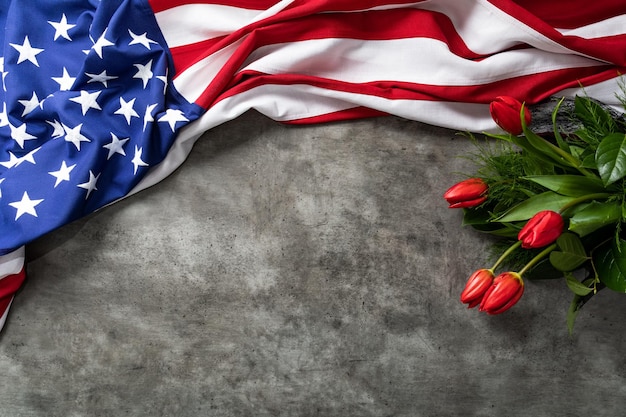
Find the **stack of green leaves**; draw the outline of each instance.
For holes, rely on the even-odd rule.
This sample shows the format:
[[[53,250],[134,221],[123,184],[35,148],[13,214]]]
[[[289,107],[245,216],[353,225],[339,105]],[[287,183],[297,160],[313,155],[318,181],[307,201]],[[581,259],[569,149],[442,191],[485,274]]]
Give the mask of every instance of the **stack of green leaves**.
[[[497,139],[496,144],[478,145],[481,151],[475,155],[479,158],[478,177],[488,185],[489,192],[486,201],[476,207],[464,208],[464,223],[480,231],[503,237],[503,247],[516,240],[519,232],[527,221],[540,211],[549,210],[560,213],[565,221],[566,230],[558,237],[555,250],[525,274],[529,279],[563,278],[574,294],[567,317],[568,327],[571,332],[577,312],[599,290],[605,288],[626,294],[626,235],[621,231],[626,219],[626,124],[600,104],[586,97],[576,97],[572,116],[581,128],[572,133],[562,133],[556,120],[562,101],[556,104],[552,116],[553,132],[549,135],[537,135],[525,121],[523,107],[520,113],[522,134],[487,135]],[[517,253],[506,260],[510,267],[518,268],[538,253],[530,250]]]

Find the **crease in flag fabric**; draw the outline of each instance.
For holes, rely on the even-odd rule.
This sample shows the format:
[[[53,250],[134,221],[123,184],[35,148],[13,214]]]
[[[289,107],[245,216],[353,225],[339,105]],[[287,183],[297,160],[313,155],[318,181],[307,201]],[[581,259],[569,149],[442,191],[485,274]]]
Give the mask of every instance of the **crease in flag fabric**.
[[[159,182],[181,165],[202,133],[253,108],[276,121],[287,123],[317,123],[390,114],[453,129],[476,131],[497,131],[487,106],[496,96],[509,95],[533,105],[554,96],[588,95],[620,109],[617,94],[626,66],[626,4],[621,0],[598,2],[567,1],[453,0],[410,1],[358,0],[209,0],[12,0],[0,6],[0,231],[0,328],[4,325],[13,297],[26,278],[24,246],[40,236]]]

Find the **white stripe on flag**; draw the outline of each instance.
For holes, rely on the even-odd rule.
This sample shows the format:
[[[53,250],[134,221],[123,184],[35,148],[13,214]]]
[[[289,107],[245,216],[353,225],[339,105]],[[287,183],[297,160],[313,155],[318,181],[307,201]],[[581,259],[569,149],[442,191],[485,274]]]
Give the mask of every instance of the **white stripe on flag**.
[[[354,83],[362,83],[383,80],[389,80],[441,86],[470,86],[562,69],[604,65],[600,62],[575,55],[559,55],[536,49],[525,49],[505,51],[477,61],[463,58],[451,53],[447,44],[438,40],[427,38],[418,38],[366,41],[351,39],[338,39],[330,38],[278,44],[261,47],[252,53],[244,64],[243,70],[248,69],[271,74],[292,73],[309,75]],[[310,59],[317,56],[321,59]]]
[[[478,61],[465,59],[452,53],[444,42],[428,38],[417,38],[371,41],[330,38],[270,45],[259,48],[250,54],[240,70],[254,70],[270,74],[281,74],[288,73],[309,75],[352,83],[359,83],[389,80],[440,86],[470,86],[563,69],[604,65],[601,62],[576,55],[556,54],[536,49],[526,49],[506,51]],[[243,40],[239,40],[214,54],[201,60],[179,75],[174,81],[175,88],[189,101],[196,101],[234,53]]]
[[[25,248],[21,246],[21,248],[0,257],[0,279],[10,275],[16,274],[20,272],[24,266],[25,256]]]
[[[195,102],[210,83],[222,69],[245,38],[242,38],[227,46],[213,54],[199,61],[181,73],[177,75],[173,82],[174,86],[183,97],[191,102]]]
[[[550,39],[501,10],[486,0],[463,1],[453,0],[439,0],[435,2],[426,2],[420,9],[435,11],[445,14],[450,18],[457,32],[461,36],[468,47],[476,53],[487,55],[497,53],[503,50],[522,44],[527,44],[539,49],[555,53],[562,53],[569,54],[574,52],[560,44]]]
[[[210,4],[188,4],[163,11],[156,14],[157,21],[170,48],[186,45],[229,34],[251,23],[263,11],[245,9],[229,6]]]
[[[624,35],[626,28],[626,15],[620,15],[598,22],[577,28],[573,29],[555,29],[561,33],[561,34],[569,36],[576,36],[588,39],[607,37],[611,36]]]
[[[0,281],[5,278],[18,273],[21,272],[25,265],[25,247],[22,247],[14,251],[0,257]],[[13,296],[10,302],[3,311],[0,311],[0,330],[2,329],[6,321],[13,300]]]

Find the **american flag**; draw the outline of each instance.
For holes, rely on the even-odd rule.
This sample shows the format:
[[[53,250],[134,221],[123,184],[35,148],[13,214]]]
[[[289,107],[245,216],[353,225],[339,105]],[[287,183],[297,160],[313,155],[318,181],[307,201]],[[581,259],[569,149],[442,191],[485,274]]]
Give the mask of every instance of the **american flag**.
[[[501,94],[534,104],[553,96],[589,95],[619,109],[620,74],[626,70],[626,3],[622,0],[513,1],[509,0],[280,0],[12,0],[0,6],[1,33],[0,85],[0,328],[4,325],[13,297],[25,279],[25,244],[48,232],[162,180],[184,161],[196,139],[205,131],[252,109],[284,123],[316,123],[388,114],[450,128],[475,131],[496,131],[487,104]]]

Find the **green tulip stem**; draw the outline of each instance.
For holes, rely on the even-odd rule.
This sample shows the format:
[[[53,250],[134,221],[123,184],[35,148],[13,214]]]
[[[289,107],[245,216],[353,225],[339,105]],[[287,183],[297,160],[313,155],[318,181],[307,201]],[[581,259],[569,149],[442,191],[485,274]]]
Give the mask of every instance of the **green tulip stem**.
[[[613,194],[607,193],[593,193],[595,194],[590,194],[582,196],[572,200],[560,208],[559,213],[562,213],[568,209],[575,206],[580,203],[591,200],[608,198]]]
[[[492,272],[496,270],[496,269],[506,258],[509,255],[516,249],[520,246],[522,242],[518,240],[517,242],[516,242],[505,251],[496,262],[490,270]]]
[[[551,252],[557,247],[557,243],[553,243],[553,244],[547,247],[530,261],[527,265],[523,267],[523,269],[518,272],[520,276],[521,276],[541,260]]]

